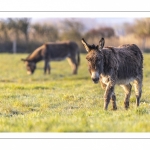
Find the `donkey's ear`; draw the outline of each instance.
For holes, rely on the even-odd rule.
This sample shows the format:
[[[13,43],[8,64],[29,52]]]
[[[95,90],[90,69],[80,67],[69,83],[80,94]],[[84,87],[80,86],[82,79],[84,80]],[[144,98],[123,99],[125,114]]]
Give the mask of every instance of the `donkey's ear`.
[[[99,42],[99,50],[102,50],[103,46],[104,48],[105,41],[103,37],[102,37],[100,41]]]
[[[90,50],[89,46],[83,38],[82,39],[81,41],[85,48],[88,53]]]

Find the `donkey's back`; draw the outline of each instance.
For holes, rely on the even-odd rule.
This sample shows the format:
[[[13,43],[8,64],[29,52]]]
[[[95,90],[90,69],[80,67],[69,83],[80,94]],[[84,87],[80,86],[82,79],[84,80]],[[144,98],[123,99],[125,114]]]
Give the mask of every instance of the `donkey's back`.
[[[106,50],[104,47],[104,54],[105,52],[106,54],[105,50],[112,51],[111,53],[113,53],[112,56],[112,58],[107,58],[110,59],[112,60],[114,64],[111,65],[116,69],[117,69],[117,78],[116,83],[119,84],[127,84],[134,80],[135,79],[140,77],[141,79],[143,76],[143,70],[142,72],[143,64],[143,56],[141,50],[134,44],[128,44],[126,45],[122,45],[118,47],[106,47]],[[111,64],[111,62],[108,63]]]
[[[75,42],[71,41],[66,41],[68,42],[56,42],[58,43],[52,42],[54,43],[50,42],[45,44],[46,48],[48,54],[46,55],[49,55],[51,60],[62,60],[66,58],[66,57],[70,57],[72,58],[76,56],[77,54],[78,56],[79,51],[78,46]]]

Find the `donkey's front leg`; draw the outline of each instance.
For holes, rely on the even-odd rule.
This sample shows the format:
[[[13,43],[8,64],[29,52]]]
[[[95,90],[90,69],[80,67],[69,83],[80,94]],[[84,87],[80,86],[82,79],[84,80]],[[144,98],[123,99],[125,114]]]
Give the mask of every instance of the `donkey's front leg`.
[[[108,83],[105,91],[104,98],[104,110],[107,110],[108,106],[109,103],[114,90],[114,86],[111,82],[109,83]]]
[[[49,75],[50,73],[50,65],[48,60],[45,60],[44,69],[44,73],[45,75],[47,71]]]

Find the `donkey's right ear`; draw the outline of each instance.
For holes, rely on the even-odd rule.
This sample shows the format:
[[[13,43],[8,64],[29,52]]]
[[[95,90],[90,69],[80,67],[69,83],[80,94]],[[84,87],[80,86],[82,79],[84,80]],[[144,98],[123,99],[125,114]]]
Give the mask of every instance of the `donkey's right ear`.
[[[90,50],[89,46],[84,39],[83,37],[81,41],[85,48],[88,53]]]
[[[104,46],[105,42],[104,38],[102,37],[100,41],[99,42],[99,50],[102,50]]]

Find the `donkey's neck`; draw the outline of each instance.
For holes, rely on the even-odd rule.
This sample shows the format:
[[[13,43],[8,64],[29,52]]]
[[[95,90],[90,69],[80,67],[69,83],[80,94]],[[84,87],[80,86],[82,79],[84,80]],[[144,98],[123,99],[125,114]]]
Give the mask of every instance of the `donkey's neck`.
[[[41,56],[41,51],[37,50],[39,51],[35,51],[28,56],[27,59],[28,60],[36,63],[42,60],[43,58],[42,54]]]

